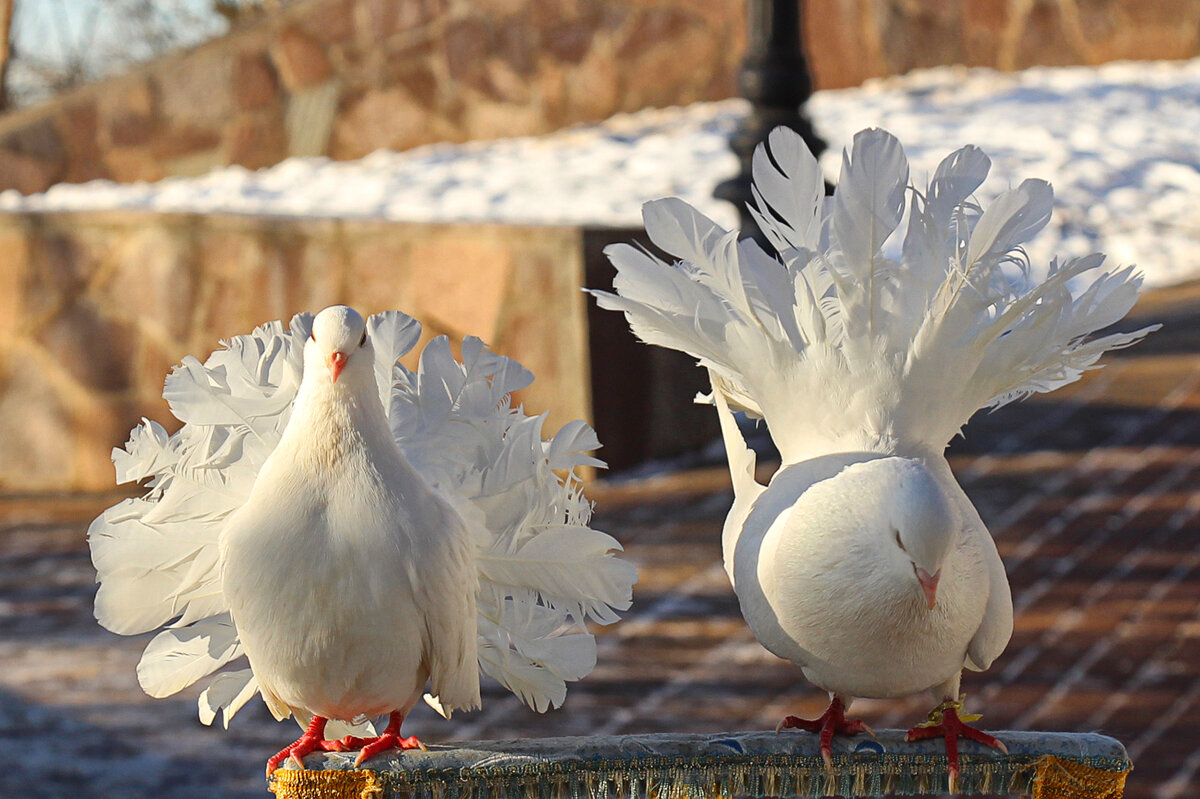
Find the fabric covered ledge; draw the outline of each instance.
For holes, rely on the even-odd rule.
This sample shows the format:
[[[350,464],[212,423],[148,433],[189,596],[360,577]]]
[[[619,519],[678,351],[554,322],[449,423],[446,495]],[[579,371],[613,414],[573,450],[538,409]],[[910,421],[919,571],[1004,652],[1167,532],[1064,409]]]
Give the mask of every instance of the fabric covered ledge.
[[[941,739],[907,743],[902,730],[883,730],[877,737],[834,738],[833,772],[827,771],[819,754],[817,736],[806,733],[743,732],[705,735],[673,734],[557,738],[475,742],[459,746],[433,746],[428,753],[414,750],[369,760],[370,769],[353,769],[354,752],[309,757],[304,771],[289,765],[275,773],[269,786],[278,799],[634,799],[714,799],[737,796],[766,797],[878,796],[945,793],[947,779],[945,748]],[[960,794],[1015,794],[1044,799],[1120,799],[1132,764],[1121,742],[1099,734],[1023,732],[994,732],[1010,748],[1007,755],[967,740],[961,741]]]

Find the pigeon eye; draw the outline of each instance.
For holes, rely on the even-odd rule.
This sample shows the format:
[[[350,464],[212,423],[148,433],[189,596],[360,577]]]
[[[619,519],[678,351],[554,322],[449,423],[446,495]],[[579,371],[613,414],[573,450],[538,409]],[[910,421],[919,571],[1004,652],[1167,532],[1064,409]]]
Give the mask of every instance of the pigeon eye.
[[[367,336],[366,331],[364,330],[358,346],[361,348],[365,343]]]

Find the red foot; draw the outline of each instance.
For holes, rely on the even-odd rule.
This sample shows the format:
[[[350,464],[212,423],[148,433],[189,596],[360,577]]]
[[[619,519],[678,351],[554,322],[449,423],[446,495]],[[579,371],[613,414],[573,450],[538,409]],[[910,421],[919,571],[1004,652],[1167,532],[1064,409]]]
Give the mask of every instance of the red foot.
[[[313,752],[320,751],[344,752],[361,750],[355,761],[356,767],[369,758],[392,748],[407,749],[427,749],[415,736],[400,737],[399,732],[403,717],[399,712],[392,712],[388,726],[380,736],[369,738],[346,736],[338,740],[324,740],[324,731],[328,720],[324,717],[314,716],[309,726],[297,741],[279,752],[267,761],[266,772],[268,779],[287,758],[293,760],[300,769],[304,768],[303,757]]]
[[[338,742],[324,740],[324,732],[327,721],[325,717],[314,716],[309,726],[297,741],[282,750],[267,761],[266,774],[268,778],[287,759],[293,759],[300,769],[304,768],[303,757],[315,751],[344,751],[337,748]]]
[[[997,749],[1007,754],[1007,747],[995,737],[969,726],[959,717],[958,713],[962,706],[961,701],[948,700],[937,707],[929,715],[929,721],[911,728],[907,733],[906,741],[914,741],[940,737],[944,737],[947,755],[949,779],[949,793],[955,793],[959,774],[958,745],[958,737],[964,737]],[[979,716],[969,716],[964,720],[971,721],[978,720]]]
[[[874,737],[873,731],[861,720],[847,720],[845,716],[845,705],[840,697],[834,696],[829,707],[822,716],[815,720],[807,720],[792,716],[785,717],[776,728],[776,732],[789,728],[796,728],[819,734],[821,755],[827,767],[832,767],[832,753],[831,746],[833,735],[838,734],[852,736],[863,732]]]
[[[392,712],[390,716],[388,725],[382,734],[374,738],[365,739],[348,736],[337,743],[352,745],[346,748],[362,748],[354,763],[356,767],[371,757],[393,748],[397,748],[401,750],[416,749],[426,750],[426,746],[414,736],[400,737],[400,728],[404,717],[398,712]]]

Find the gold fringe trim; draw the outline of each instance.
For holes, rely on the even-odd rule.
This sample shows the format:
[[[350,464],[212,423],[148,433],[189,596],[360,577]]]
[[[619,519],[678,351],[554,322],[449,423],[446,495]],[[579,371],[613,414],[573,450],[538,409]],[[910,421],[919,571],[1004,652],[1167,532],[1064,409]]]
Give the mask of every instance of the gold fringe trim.
[[[287,769],[275,771],[268,786],[277,799],[384,799],[384,785],[377,771],[324,771]]]
[[[1121,799],[1129,770],[1120,772],[1094,768],[1085,764],[1048,755],[1038,760],[1032,793],[1033,799]]]

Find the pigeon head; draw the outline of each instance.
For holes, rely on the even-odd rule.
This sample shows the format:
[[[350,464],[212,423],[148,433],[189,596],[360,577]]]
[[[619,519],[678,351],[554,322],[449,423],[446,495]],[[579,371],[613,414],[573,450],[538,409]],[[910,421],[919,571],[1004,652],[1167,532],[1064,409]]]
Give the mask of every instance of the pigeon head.
[[[909,582],[931,610],[936,606],[937,590],[944,561],[961,537],[963,524],[960,514],[931,472],[920,462],[906,458],[888,457],[849,466],[841,475],[851,477],[857,486],[842,485],[856,498],[858,523],[872,531],[872,549],[882,554],[885,567],[901,581]]]
[[[937,587],[945,559],[960,537],[962,522],[958,513],[931,473],[920,462],[904,459],[887,459],[892,465],[890,478],[891,496],[888,511],[892,541],[902,569],[910,572],[919,586],[930,609],[935,608]]]
[[[356,376],[364,374],[373,379],[374,352],[363,317],[353,309],[346,306],[332,306],[323,310],[314,318],[310,338],[305,347],[305,373],[319,374],[336,384],[343,377],[343,373]]]

